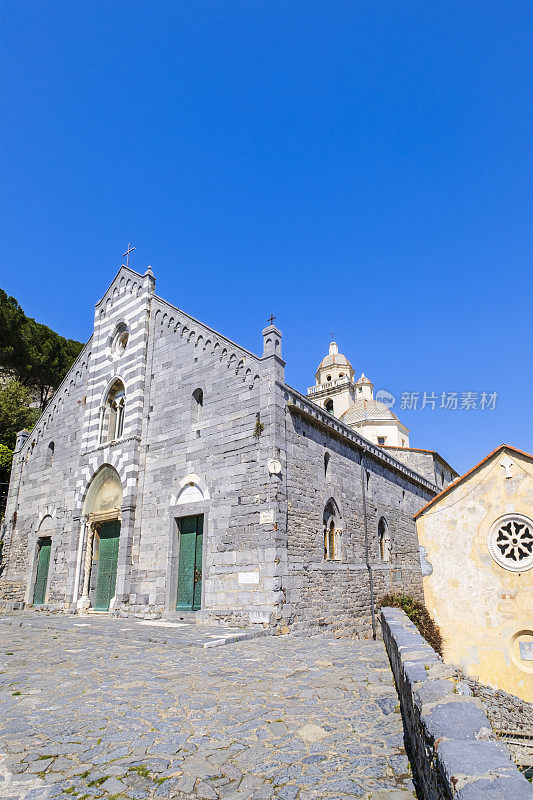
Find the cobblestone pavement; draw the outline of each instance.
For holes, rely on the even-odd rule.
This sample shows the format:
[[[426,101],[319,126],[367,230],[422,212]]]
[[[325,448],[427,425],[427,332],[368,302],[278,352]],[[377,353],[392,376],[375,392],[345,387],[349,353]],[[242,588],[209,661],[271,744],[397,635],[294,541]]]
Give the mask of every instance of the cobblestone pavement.
[[[48,798],[183,798],[252,800],[304,800],[365,798],[375,800],[411,800],[415,797],[403,744],[403,732],[398,702],[383,644],[327,637],[264,636],[219,647],[203,646],[221,638],[221,629],[190,625],[180,627],[140,624],[130,619],[78,618],[27,613],[0,616],[0,797],[15,800],[44,800]]]

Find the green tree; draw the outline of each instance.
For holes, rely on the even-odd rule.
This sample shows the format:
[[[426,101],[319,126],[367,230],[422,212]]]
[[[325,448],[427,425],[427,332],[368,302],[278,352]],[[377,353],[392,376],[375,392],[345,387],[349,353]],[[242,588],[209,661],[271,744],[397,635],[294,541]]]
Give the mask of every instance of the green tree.
[[[27,359],[26,354],[26,346],[23,332],[26,319],[25,314],[15,298],[8,296],[5,291],[0,289],[0,366],[7,371],[16,374],[19,378],[24,371]]]
[[[12,450],[6,446],[0,443],[0,483],[4,482],[8,482],[10,473],[13,454]]]
[[[26,316],[17,301],[0,288],[0,369],[14,377],[22,384],[38,393],[40,409],[44,409],[53,392],[59,385],[72,364],[83,348],[83,344],[74,340],[64,338],[48,327]]]
[[[32,399],[30,390],[17,381],[12,379],[0,389],[0,444],[12,451],[15,445],[17,432],[25,428],[31,429],[40,415],[39,409],[29,407]]]

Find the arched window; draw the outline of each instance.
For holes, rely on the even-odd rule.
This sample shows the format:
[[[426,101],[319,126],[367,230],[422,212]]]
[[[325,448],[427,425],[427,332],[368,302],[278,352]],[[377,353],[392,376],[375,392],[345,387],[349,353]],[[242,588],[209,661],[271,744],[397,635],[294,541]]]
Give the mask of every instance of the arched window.
[[[55,448],[55,444],[52,440],[48,445],[46,456],[46,467],[51,467],[53,461]]]
[[[192,395],[192,409],[191,407],[192,415],[192,424],[196,423],[201,422],[202,418],[203,402],[203,392],[201,388],[196,388]]]
[[[384,562],[390,562],[391,558],[391,545],[390,536],[388,530],[388,525],[384,517],[381,517],[378,524],[378,535],[379,557]]]
[[[125,390],[122,381],[116,380],[109,391],[104,405],[101,442],[111,442],[119,439],[123,436],[125,408]]]
[[[325,410],[330,413],[333,414],[334,407],[333,400],[330,399],[325,402]]]
[[[330,457],[330,455],[327,451],[324,456],[324,474],[327,479],[328,476],[328,472]]]
[[[342,531],[339,512],[335,502],[332,498],[326,505],[323,516],[324,536],[324,560],[340,560],[341,556],[340,536]]]

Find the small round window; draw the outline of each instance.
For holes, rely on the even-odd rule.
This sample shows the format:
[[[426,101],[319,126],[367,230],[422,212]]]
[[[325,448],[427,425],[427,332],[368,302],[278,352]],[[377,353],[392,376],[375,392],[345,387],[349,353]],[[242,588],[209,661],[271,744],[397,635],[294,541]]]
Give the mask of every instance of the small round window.
[[[493,559],[502,567],[514,572],[523,572],[533,567],[533,521],[521,514],[508,514],[498,519],[492,526],[488,536],[488,546]]]
[[[117,355],[121,355],[125,350],[128,342],[129,336],[129,332],[125,324],[121,324],[117,329],[112,342],[112,350],[113,354]]]

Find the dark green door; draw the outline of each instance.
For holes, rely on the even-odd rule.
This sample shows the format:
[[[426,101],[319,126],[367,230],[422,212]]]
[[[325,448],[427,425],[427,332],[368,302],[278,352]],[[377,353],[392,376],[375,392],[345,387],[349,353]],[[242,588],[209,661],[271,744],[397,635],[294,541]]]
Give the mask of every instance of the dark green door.
[[[117,519],[103,523],[99,533],[99,542],[97,576],[96,594],[94,606],[95,610],[108,610],[111,599],[115,593],[120,527],[120,523]]]
[[[178,522],[180,536],[177,605],[177,610],[197,610],[201,608],[202,568],[203,522],[203,515],[180,518]]]
[[[45,599],[48,577],[51,548],[51,537],[45,537],[40,540],[39,545],[37,569],[37,573],[34,588],[33,605],[42,605]]]

